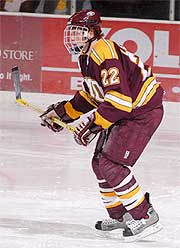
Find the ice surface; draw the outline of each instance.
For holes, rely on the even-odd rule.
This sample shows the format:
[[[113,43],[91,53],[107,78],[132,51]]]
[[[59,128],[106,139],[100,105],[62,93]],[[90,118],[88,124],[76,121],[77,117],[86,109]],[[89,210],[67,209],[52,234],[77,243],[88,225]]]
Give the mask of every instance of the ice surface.
[[[66,130],[58,134],[52,133],[47,129],[40,126],[38,114],[15,103],[15,93],[2,91],[0,95],[0,248],[93,248],[106,247],[119,248],[180,248],[180,103],[165,103],[165,116],[163,122],[135,167],[134,172],[144,191],[150,191],[153,204],[160,216],[161,224],[165,227],[161,232],[142,241],[128,244],[123,243],[121,238],[117,239],[110,237],[101,236],[94,230],[94,224],[97,220],[108,217],[101,202],[95,177],[91,168],[91,159],[95,142],[86,148],[77,145],[73,140],[72,133]],[[24,93],[23,97],[27,100],[44,108],[51,103],[67,98],[67,96],[46,94]]]

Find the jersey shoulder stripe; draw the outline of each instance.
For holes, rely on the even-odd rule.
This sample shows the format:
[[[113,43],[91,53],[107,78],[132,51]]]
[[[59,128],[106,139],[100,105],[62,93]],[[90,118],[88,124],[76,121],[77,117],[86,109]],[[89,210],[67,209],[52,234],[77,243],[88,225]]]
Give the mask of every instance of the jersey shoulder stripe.
[[[96,64],[100,65],[102,63],[107,59],[118,59],[118,55],[115,48],[114,43],[114,42],[109,40],[103,39],[100,39],[92,50],[90,56]]]
[[[133,108],[139,107],[144,105],[147,104],[148,101],[152,98],[156,91],[159,86],[159,83],[157,82],[155,77],[153,76],[151,77],[149,77],[144,83],[137,97],[133,103]]]

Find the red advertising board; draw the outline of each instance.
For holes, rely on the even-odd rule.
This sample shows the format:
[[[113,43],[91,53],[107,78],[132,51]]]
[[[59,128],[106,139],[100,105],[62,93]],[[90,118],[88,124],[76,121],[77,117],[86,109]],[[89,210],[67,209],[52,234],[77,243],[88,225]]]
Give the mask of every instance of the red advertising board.
[[[23,89],[26,91],[39,92],[41,88],[40,89],[41,70],[42,54],[41,50],[42,44],[42,19],[34,17],[12,16],[6,15],[4,16],[0,16],[0,90],[9,90],[13,89],[11,77],[11,68],[16,65],[19,66],[21,73],[21,78]]]
[[[67,16],[60,16],[28,14],[10,15],[3,13],[0,17],[0,90],[12,90],[11,73],[11,67],[17,65],[20,67],[23,84],[23,90],[41,92],[52,93],[73,94],[80,86],[82,78],[77,66],[77,57],[70,56],[63,45],[63,33],[67,20]],[[122,45],[125,45],[128,50],[137,54],[146,64],[150,64],[166,92],[164,99],[170,101],[180,101],[180,22],[154,21],[131,19],[103,18],[103,31],[106,38],[111,39]]]

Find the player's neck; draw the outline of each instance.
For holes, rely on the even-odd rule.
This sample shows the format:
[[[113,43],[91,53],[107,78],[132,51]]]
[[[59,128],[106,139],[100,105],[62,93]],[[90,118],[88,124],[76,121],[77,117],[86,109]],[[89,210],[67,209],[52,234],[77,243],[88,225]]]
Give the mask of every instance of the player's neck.
[[[92,52],[91,51],[98,41],[99,40],[93,40],[95,41],[91,42],[90,46],[88,49],[89,44],[85,45],[85,46],[82,51],[82,54],[87,55],[88,55]]]

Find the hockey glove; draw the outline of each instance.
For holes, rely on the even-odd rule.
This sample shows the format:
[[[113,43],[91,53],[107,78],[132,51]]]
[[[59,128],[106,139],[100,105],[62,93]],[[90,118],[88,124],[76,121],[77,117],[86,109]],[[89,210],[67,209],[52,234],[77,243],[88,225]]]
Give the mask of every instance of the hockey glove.
[[[101,130],[103,130],[102,128],[94,123],[95,117],[94,113],[88,117],[78,125],[75,129],[74,134],[74,138],[77,143],[81,145],[87,146],[96,136]]]
[[[50,105],[45,112],[41,115],[40,116],[41,120],[41,124],[42,126],[46,126],[50,129],[55,132],[58,132],[62,130],[64,128],[59,125],[53,122],[52,119],[54,117],[55,117],[66,123],[69,123],[73,121],[73,119],[68,116],[65,111],[64,106],[66,102],[67,101],[62,101],[64,102],[59,102],[55,104]]]

